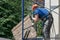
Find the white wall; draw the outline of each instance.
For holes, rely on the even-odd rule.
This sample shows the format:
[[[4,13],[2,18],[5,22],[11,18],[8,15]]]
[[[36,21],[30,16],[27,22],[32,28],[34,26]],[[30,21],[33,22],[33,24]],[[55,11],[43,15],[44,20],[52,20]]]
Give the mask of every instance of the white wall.
[[[54,19],[54,29],[52,24],[52,28],[51,28],[51,37],[55,37],[55,31],[57,36],[59,34],[59,15],[57,15],[56,13],[53,12],[51,12],[53,16]],[[52,9],[58,5],[59,5],[59,0],[51,0],[51,9]],[[45,7],[46,7],[50,9],[50,4],[49,3],[50,3],[50,0],[45,0]],[[59,8],[58,8],[54,10],[55,12],[59,13]],[[54,30],[55,29],[55,30]],[[54,39],[53,40],[54,40]]]

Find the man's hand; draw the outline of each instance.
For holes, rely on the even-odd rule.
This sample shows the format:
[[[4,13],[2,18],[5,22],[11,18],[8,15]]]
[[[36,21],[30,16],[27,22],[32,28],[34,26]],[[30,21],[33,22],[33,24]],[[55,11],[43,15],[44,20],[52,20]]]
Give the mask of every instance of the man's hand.
[[[35,17],[32,18],[34,21],[35,24],[38,20],[39,22],[39,15],[37,14],[36,13]]]
[[[34,20],[31,18],[33,18],[30,14],[30,18],[32,22],[32,26],[34,27]]]
[[[32,27],[34,27],[34,23],[32,23]]]

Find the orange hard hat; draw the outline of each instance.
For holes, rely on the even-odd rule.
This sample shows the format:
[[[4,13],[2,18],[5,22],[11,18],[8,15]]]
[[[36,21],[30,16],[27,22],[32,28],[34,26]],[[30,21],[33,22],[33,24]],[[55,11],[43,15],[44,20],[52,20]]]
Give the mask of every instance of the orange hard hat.
[[[33,10],[39,6],[37,4],[33,4],[35,5],[32,5],[32,10]]]

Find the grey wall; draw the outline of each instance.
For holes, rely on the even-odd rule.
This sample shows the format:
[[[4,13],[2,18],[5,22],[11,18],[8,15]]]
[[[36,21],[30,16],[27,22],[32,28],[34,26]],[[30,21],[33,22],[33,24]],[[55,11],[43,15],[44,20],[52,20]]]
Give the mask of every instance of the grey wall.
[[[1,38],[0,39],[1,40],[9,40],[11,39]]]
[[[58,26],[60,26],[59,22],[60,24],[59,19],[60,21],[59,15],[55,14],[57,13],[51,12],[53,16],[54,20],[54,27],[52,24],[51,33],[51,37],[58,37],[56,36],[60,34],[60,27]],[[60,2],[59,3],[60,0],[51,0],[51,7],[54,7],[52,9],[57,6],[58,6]],[[50,10],[50,0],[45,0],[45,7],[49,8]],[[60,11],[58,7],[57,9],[53,10],[59,14]],[[51,39],[54,40],[56,39]]]

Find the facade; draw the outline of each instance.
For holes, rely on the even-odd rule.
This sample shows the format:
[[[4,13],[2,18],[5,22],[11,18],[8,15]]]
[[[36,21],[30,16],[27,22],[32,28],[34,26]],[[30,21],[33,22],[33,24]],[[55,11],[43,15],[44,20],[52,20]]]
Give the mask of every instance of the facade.
[[[58,36],[60,34],[59,32],[60,32],[60,25],[59,24],[60,24],[60,21],[59,21],[60,19],[59,13],[60,13],[60,8],[56,8],[59,5],[59,2],[60,0],[45,0],[45,8],[47,8],[52,14],[53,15],[54,21],[51,29],[51,34],[50,34],[52,38],[55,38],[55,39],[51,39],[51,40],[60,40],[60,39],[58,39],[60,37]],[[56,9],[54,9],[55,7]],[[52,9],[53,11],[51,11]],[[53,9],[54,9],[54,10]]]

